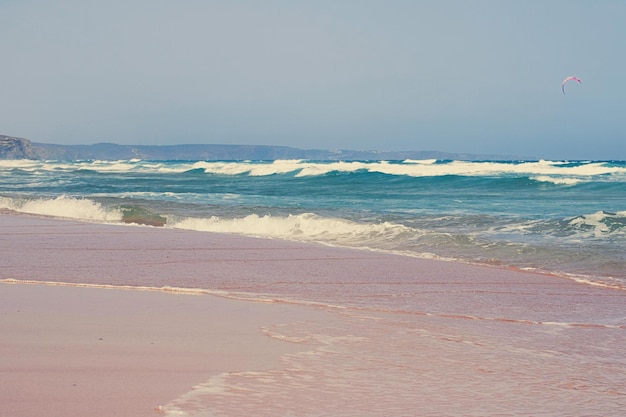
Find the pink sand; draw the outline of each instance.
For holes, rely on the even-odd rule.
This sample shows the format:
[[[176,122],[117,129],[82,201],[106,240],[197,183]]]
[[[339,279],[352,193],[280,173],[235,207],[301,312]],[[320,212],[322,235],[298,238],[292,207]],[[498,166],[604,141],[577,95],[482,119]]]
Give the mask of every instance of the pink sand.
[[[279,322],[286,317],[315,317],[318,313],[280,304],[272,305],[244,302],[203,295],[178,294],[170,292],[74,287],[70,286],[9,284],[14,278],[44,281],[93,281],[93,276],[104,271],[111,276],[129,277],[119,263],[130,262],[146,266],[148,279],[170,271],[152,267],[165,259],[144,257],[144,252],[151,243],[146,241],[144,247],[127,247],[115,238],[116,227],[111,228],[112,234],[101,233],[109,227],[24,216],[0,216],[0,279],[9,279],[0,284],[0,417],[99,417],[124,416],[135,417],[159,415],[158,407],[172,400],[213,375],[228,371],[271,368],[281,355],[299,350],[297,346],[269,338],[260,331],[261,326]],[[96,256],[97,262],[79,245],[68,247],[63,242],[75,229],[83,230],[85,242],[92,238],[120,250],[116,262],[110,263],[106,256]],[[146,240],[152,229],[121,227],[118,231],[137,231]],[[59,262],[66,262],[67,268],[58,267]]]
[[[155,408],[190,390],[192,386],[207,379],[211,375],[240,369],[266,369],[274,365],[281,354],[296,350],[295,346],[276,341],[262,335],[258,328],[295,312],[285,306],[268,306],[222,299],[214,297],[136,291],[32,285],[0,285],[0,417],[74,417],[147,416],[158,415]]]
[[[221,415],[291,415],[594,415],[622,415],[626,408],[624,291],[580,284],[566,279],[530,273],[282,241],[146,227],[100,225],[27,216],[0,215],[0,360],[0,416],[158,416],[155,406],[171,404],[188,412],[195,404],[221,411]],[[155,291],[164,285],[258,294],[276,292],[288,300],[351,301],[355,306],[345,309],[318,309],[297,305],[235,301],[212,296]],[[23,284],[32,281],[144,286],[150,291]],[[387,293],[398,304],[404,296],[412,305],[409,311],[361,308],[359,301],[382,303]],[[223,372],[229,373],[216,386],[206,382]]]

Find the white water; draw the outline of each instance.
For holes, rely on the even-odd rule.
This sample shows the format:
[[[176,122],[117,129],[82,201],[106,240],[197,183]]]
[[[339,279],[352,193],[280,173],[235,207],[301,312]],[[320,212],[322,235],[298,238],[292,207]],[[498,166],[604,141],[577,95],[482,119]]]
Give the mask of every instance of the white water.
[[[267,176],[279,174],[294,173],[298,176],[319,176],[334,172],[352,173],[360,170],[391,175],[418,177],[433,177],[453,175],[464,176],[482,176],[517,175],[536,176],[538,181],[554,180],[558,182],[560,176],[568,177],[572,180],[582,180],[586,178],[607,175],[626,177],[626,166],[615,166],[602,162],[590,162],[573,165],[560,161],[499,162],[483,161],[452,161],[438,164],[433,160],[416,161],[408,160],[401,162],[377,161],[364,162],[359,161],[315,162],[303,160],[278,160],[270,162],[247,161],[243,162],[223,162],[201,161],[196,162],[170,161],[165,162],[136,160],[59,162],[54,161],[4,160],[0,162],[0,173],[13,169],[28,171],[43,171],[72,172],[78,170],[90,170],[95,172],[110,173],[140,172],[145,173],[180,173],[200,169],[209,174],[232,175]]]

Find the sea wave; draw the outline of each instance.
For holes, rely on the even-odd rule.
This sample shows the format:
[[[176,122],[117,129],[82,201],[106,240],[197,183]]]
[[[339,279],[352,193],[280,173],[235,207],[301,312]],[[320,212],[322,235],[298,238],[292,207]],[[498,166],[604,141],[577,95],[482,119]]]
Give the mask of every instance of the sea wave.
[[[585,181],[585,180],[581,178],[567,177],[556,177],[544,175],[537,176],[531,176],[530,179],[539,182],[544,182],[551,183],[557,185],[575,185]]]
[[[135,159],[131,160],[105,161],[100,160],[69,162],[19,160],[0,161],[0,174],[16,170],[31,172],[40,171],[68,172],[85,171],[109,173],[180,174],[197,172],[214,175],[233,176],[244,175],[253,177],[291,174],[296,177],[321,176],[334,172],[341,173],[369,172],[395,176],[420,177],[460,176],[477,177],[509,176],[528,177],[538,181],[569,185],[580,182],[592,177],[598,179],[604,177],[626,181],[626,166],[625,162],[585,161],[568,162],[564,161],[452,161],[430,160],[380,161],[318,161],[296,160],[254,161],[146,161]]]
[[[626,237],[626,211],[617,212],[613,213],[604,211],[599,211],[599,212],[577,216],[567,220],[567,225],[574,230],[593,235],[595,237],[601,237],[609,234],[614,235],[618,235]]]
[[[8,210],[19,213],[31,214],[99,223],[122,223],[155,226],[165,226],[166,218],[140,205],[132,204],[125,204],[112,206],[87,198],[77,198],[64,195],[51,198],[13,198],[0,196],[0,209]]]
[[[294,240],[315,241],[341,245],[400,249],[414,245],[419,242],[420,246],[455,247],[476,244],[475,239],[529,242],[526,237],[541,239],[564,239],[571,242],[610,239],[622,239],[626,237],[626,211],[600,211],[559,218],[530,219],[501,217],[488,214],[474,214],[422,215],[410,213],[392,216],[389,220],[377,218],[357,218],[351,219],[308,212],[282,215],[251,213],[239,216],[235,213],[216,215],[196,217],[183,214],[184,206],[178,213],[175,206],[169,206],[167,213],[159,212],[160,201],[137,200],[134,194],[133,198],[99,199],[61,195],[54,197],[10,197],[0,196],[0,208],[23,213],[108,223],[133,223],[211,232],[241,234],[253,236]]]
[[[175,206],[170,207],[169,213],[159,213],[160,200],[168,196],[163,193],[137,192],[133,193],[123,193],[115,199],[107,198],[106,193],[97,198],[63,195],[48,197],[14,197],[0,196],[0,208],[18,212],[101,222],[135,222],[141,224],[151,224],[154,220],[161,225],[186,229],[227,233],[236,233],[275,238],[349,242],[396,241],[400,238],[424,236],[429,231],[440,231],[437,236],[448,235],[455,230],[462,234],[487,235],[508,234],[533,235],[561,238],[567,237],[584,238],[626,237],[626,211],[600,211],[559,218],[532,219],[499,217],[486,213],[481,214],[463,213],[441,215],[437,214],[430,215],[398,211],[393,220],[357,218],[351,219],[307,212],[279,215],[252,213],[237,218],[235,214],[192,217],[176,212]],[[238,199],[238,194],[218,194],[219,200]],[[146,200],[143,205],[138,197],[154,197],[158,200]]]
[[[123,218],[123,212],[119,209],[113,209],[105,207],[100,203],[86,198],[76,198],[63,195],[53,198],[37,198],[33,199],[19,198],[0,197],[0,208],[22,213],[42,215],[72,219],[85,220],[97,222],[120,222]]]
[[[594,213],[583,214],[564,218],[533,220],[512,221],[504,225],[498,225],[490,228],[489,232],[495,234],[506,234],[510,239],[512,234],[525,235],[534,235],[543,239],[548,238],[560,239],[564,241],[576,242],[584,240],[590,242],[598,239],[602,240],[608,238],[626,238],[626,211],[613,212],[599,211]]]
[[[604,162],[593,162],[570,164],[551,161],[521,162],[483,162],[461,161],[420,161],[406,160],[401,162],[395,161],[355,161],[317,162],[298,160],[278,160],[269,163],[259,162],[197,162],[189,166],[182,166],[172,169],[179,172],[198,169],[203,169],[206,174],[263,176],[276,175],[291,173],[297,177],[317,176],[326,175],[333,172],[344,173],[369,172],[397,176],[420,177],[461,176],[497,176],[502,175],[525,176],[540,176],[539,180],[552,179],[558,184],[561,176],[581,180],[585,178],[606,175],[613,175],[624,176],[626,181],[626,167]],[[568,179],[563,183],[571,183]]]
[[[376,223],[360,223],[344,219],[322,217],[312,213],[304,213],[297,215],[278,216],[253,214],[240,218],[223,218],[215,216],[208,218],[195,218],[189,217],[176,220],[168,220],[168,227],[209,232],[241,234],[251,236],[303,241],[310,241],[353,246],[357,245],[366,247],[376,243],[380,244],[396,240],[402,236],[412,236],[420,232],[413,228],[388,222]]]

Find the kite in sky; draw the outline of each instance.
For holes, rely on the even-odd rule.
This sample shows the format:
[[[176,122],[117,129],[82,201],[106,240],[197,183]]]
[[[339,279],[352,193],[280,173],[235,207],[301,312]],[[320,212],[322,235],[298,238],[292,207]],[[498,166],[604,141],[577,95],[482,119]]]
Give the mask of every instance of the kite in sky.
[[[578,78],[573,76],[569,76],[565,78],[562,83],[562,90],[563,94],[567,94],[565,92],[565,86],[568,82],[573,80],[578,82],[579,83],[583,82]]]

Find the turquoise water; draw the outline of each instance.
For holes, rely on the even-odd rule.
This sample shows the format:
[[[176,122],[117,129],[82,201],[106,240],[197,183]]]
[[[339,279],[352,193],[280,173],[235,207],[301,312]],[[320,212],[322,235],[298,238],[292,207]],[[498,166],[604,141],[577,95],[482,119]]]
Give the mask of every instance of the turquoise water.
[[[431,160],[330,162],[291,160],[265,161],[149,161],[138,160],[61,162],[20,160],[0,162],[0,209],[100,222],[118,222],[326,243],[332,245],[396,252],[414,256],[450,259],[543,271],[614,286],[626,286],[626,178],[626,161],[486,161],[480,162]]]

